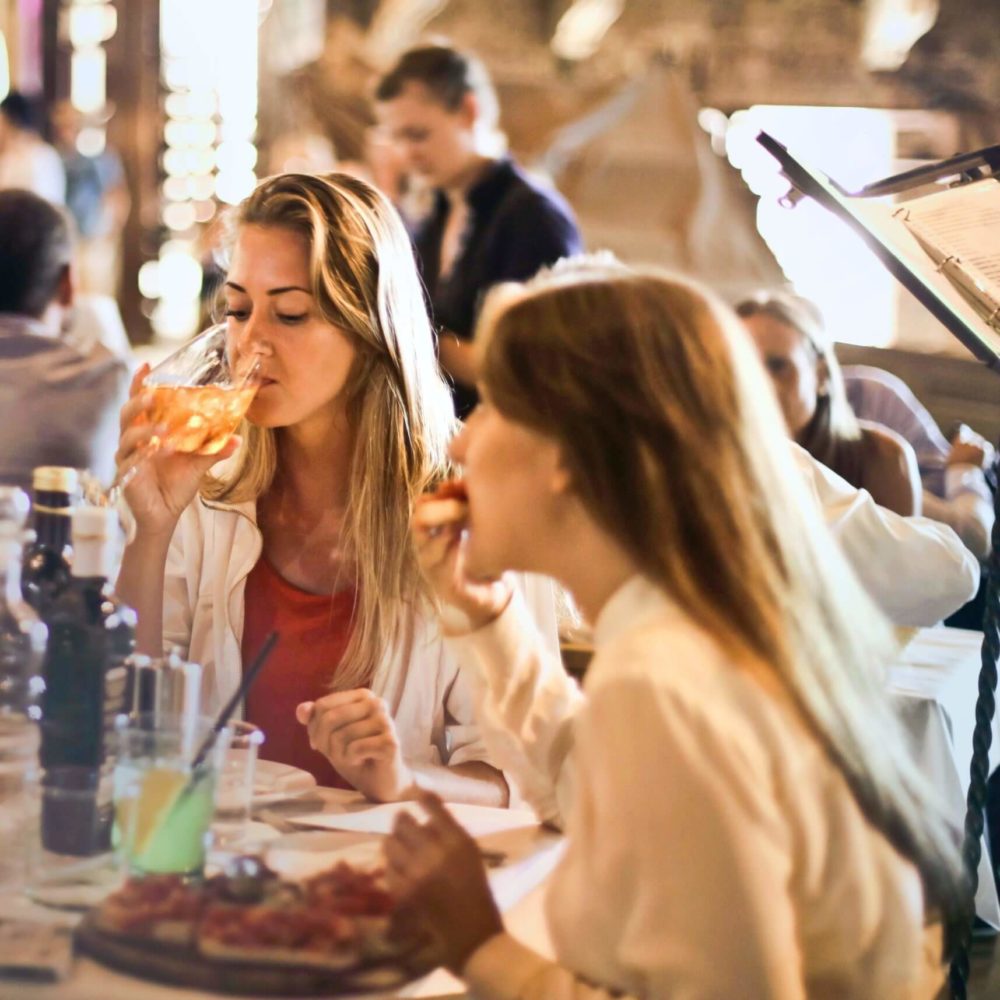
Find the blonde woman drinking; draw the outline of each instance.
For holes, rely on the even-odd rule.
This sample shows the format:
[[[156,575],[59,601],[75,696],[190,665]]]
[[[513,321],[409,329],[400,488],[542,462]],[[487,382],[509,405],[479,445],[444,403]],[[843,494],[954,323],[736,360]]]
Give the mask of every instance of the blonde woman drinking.
[[[241,670],[275,627],[282,639],[248,697],[244,714],[266,733],[265,756],[310,770],[323,785],[351,785],[377,800],[398,799],[416,783],[435,788],[447,797],[501,805],[508,799],[504,776],[489,763],[474,721],[468,687],[442,644],[409,537],[408,522],[416,498],[443,475],[454,417],[447,388],[438,374],[432,336],[408,239],[394,208],[372,187],[344,175],[314,176],[287,174],[268,179],[238,208],[225,294],[230,354],[237,360],[253,353],[261,359],[261,383],[244,425],[220,456],[204,457],[161,451],[141,463],[125,494],[138,530],[124,554],[119,593],[140,612],[139,648],[157,654],[165,643],[177,644],[204,667],[209,711],[237,688]],[[141,388],[141,370],[123,414],[118,464],[128,469],[156,429],[141,419],[150,404]],[[546,633],[555,641],[554,617],[548,588],[529,584]]]
[[[481,325],[482,402],[451,448],[466,477],[467,507],[452,512],[427,502],[413,518],[423,563],[442,600],[465,610],[473,629],[451,642],[484,691],[479,714],[503,764],[544,818],[565,826],[568,848],[549,886],[547,912],[556,961],[546,960],[505,934],[471,842],[432,796],[424,796],[429,822],[402,817],[385,849],[394,889],[440,943],[440,958],[464,977],[477,998],[546,998],[931,998],[941,983],[941,929],[957,912],[957,849],[905,748],[880,684],[886,631],[805,493],[759,361],[737,319],[696,286],[672,277],[592,265],[560,270],[491,302]],[[510,568],[551,574],[566,584],[595,628],[595,652],[581,693],[539,646],[519,596],[482,586]]]

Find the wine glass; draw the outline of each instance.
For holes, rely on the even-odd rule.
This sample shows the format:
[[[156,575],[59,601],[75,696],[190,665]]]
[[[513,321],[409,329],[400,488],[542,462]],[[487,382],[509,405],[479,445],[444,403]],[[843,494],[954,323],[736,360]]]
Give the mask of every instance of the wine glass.
[[[152,395],[151,407],[142,418],[165,429],[163,434],[153,436],[137,454],[131,465],[119,473],[108,493],[108,502],[114,503],[147,457],[166,446],[177,452],[200,455],[213,455],[221,451],[238,426],[252,402],[259,386],[260,357],[256,353],[239,359],[234,366],[227,344],[227,326],[223,323],[211,326],[153,368],[143,380],[143,389]]]

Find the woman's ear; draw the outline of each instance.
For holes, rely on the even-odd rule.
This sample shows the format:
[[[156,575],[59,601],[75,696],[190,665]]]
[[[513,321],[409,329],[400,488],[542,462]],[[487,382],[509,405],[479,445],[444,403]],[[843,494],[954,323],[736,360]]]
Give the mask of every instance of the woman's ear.
[[[829,394],[830,378],[830,371],[828,363],[824,357],[818,357],[816,366],[817,388],[817,395],[821,396],[825,396]]]
[[[550,486],[554,495],[564,496],[572,492],[573,478],[563,450],[560,446],[553,444],[553,460],[550,478]]]

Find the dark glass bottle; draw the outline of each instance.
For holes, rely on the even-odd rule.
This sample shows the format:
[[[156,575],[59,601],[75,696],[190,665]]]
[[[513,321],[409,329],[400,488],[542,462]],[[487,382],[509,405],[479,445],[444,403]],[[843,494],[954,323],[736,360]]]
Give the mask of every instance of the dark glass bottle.
[[[111,821],[110,772],[114,762],[114,719],[127,710],[128,672],[126,661],[134,649],[135,612],[117,600],[107,580],[113,572],[115,513],[107,508],[79,507],[72,514],[73,566],[68,584],[54,598],[46,614],[49,636],[45,659],[41,761],[43,768],[43,846],[58,853],[88,855],[108,849]],[[79,795],[75,796],[73,817],[63,814],[70,796],[59,797],[58,790],[93,791],[93,801],[81,808]]]
[[[71,515],[79,484],[79,476],[75,468],[44,466],[34,469],[33,476],[32,528],[36,538],[25,548],[22,573],[22,590],[25,600],[44,618],[53,599],[68,583],[70,572]]]

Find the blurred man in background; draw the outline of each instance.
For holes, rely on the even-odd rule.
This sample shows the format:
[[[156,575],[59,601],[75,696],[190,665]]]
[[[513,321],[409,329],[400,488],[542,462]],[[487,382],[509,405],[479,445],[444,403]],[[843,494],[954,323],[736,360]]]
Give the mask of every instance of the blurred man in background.
[[[0,482],[29,487],[32,468],[41,465],[58,465],[90,470],[105,486],[113,480],[118,436],[118,412],[127,395],[129,376],[127,363],[95,338],[85,345],[70,338],[75,291],[71,263],[72,250],[70,225],[64,212],[27,190],[0,190]]]
[[[457,416],[465,418],[477,402],[475,354],[471,342],[476,320],[486,290],[499,283],[529,279],[542,267],[581,251],[582,243],[571,208],[557,192],[526,174],[509,156],[502,154],[497,97],[485,67],[477,57],[446,44],[428,44],[408,50],[380,81],[375,92],[377,118],[386,137],[397,147],[402,168],[432,191],[431,213],[410,228],[435,324],[439,329],[439,363],[452,381]]]

